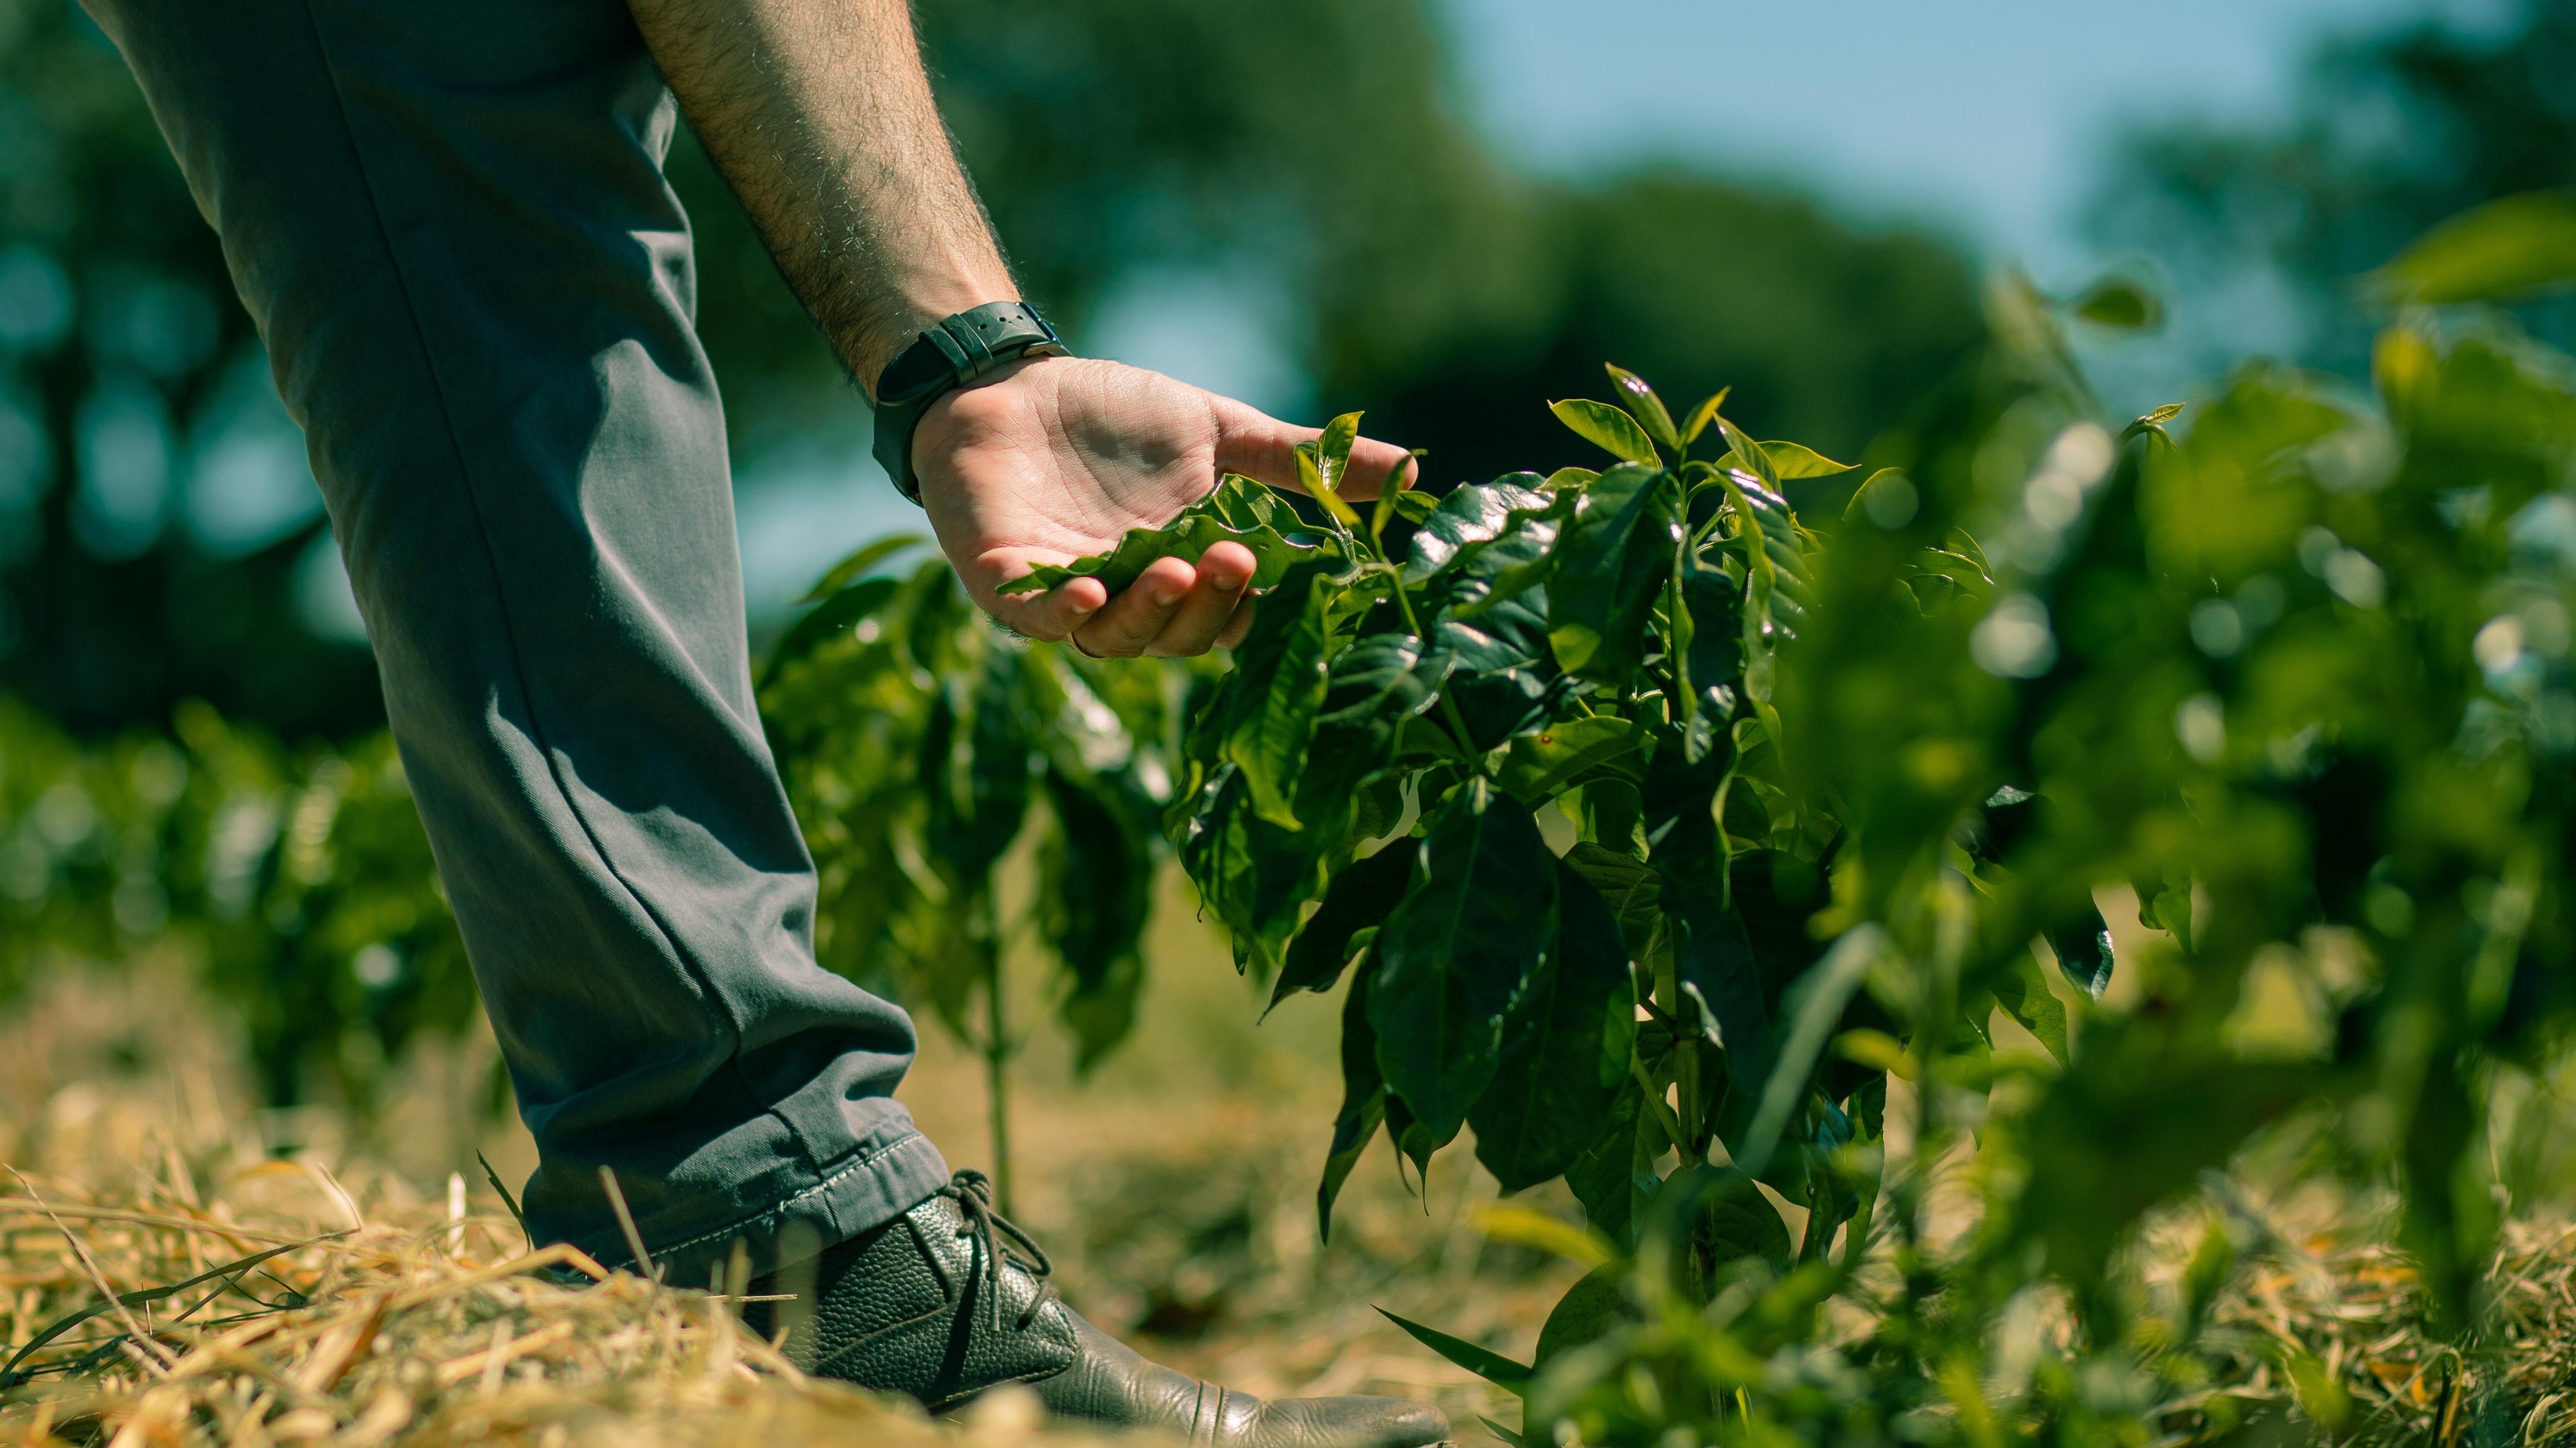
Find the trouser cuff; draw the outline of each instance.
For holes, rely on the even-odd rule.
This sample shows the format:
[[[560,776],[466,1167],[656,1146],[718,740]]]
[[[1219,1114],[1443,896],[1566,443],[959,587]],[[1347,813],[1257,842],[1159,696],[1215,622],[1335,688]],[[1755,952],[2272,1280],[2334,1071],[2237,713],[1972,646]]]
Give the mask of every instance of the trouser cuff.
[[[736,1242],[742,1243],[752,1276],[769,1274],[890,1221],[924,1201],[949,1181],[950,1171],[938,1148],[923,1134],[910,1129],[892,1140],[872,1143],[827,1169],[818,1181],[766,1209],[715,1228],[666,1242],[649,1240],[645,1243],[663,1283],[680,1287],[706,1286],[719,1280]],[[606,1268],[637,1270],[633,1253],[620,1232],[606,1241],[575,1242]]]

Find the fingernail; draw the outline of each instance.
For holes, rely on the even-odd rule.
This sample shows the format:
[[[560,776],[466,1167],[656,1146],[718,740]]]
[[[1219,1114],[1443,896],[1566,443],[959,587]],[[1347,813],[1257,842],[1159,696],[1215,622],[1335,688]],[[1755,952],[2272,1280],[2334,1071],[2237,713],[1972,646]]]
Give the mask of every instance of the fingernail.
[[[1096,605],[1073,603],[1070,606],[1070,610],[1077,615],[1086,616],[1096,612]]]
[[[1183,595],[1179,592],[1175,591],[1157,590],[1151,595],[1153,603],[1157,606],[1170,606],[1178,602]]]
[[[1217,591],[1232,592],[1241,588],[1249,580],[1224,576],[1215,576],[1210,580]]]

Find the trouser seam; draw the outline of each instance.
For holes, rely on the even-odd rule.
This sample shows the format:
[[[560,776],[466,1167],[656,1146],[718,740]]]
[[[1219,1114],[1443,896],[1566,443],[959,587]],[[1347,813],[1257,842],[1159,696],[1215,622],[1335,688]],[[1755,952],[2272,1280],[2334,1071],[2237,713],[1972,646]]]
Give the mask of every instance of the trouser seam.
[[[542,756],[547,778],[605,873],[639,910],[694,983],[727,1036],[725,1074],[746,1101],[763,1114],[777,1117],[812,1163],[811,1143],[744,1078],[740,1058],[743,1030],[700,962],[695,960],[650,901],[629,882],[601,841],[561,772],[561,766],[549,744],[518,641],[503,570],[498,561],[436,358],[420,319],[420,313],[395,235],[385,216],[363,144],[352,118],[338,70],[311,0],[302,0],[302,10],[351,154],[368,213],[375,225],[411,335],[419,352],[473,528],[491,578],[503,645],[519,698],[525,706],[530,739]]]
[[[776,1216],[808,1200],[825,1193],[853,1176],[871,1169],[887,1157],[917,1141],[925,1140],[924,1134],[915,1129],[858,1156],[811,1185],[758,1210],[746,1214],[725,1225],[679,1241],[662,1244],[656,1250],[662,1256],[675,1256],[699,1247],[745,1233],[746,1229],[766,1218]],[[638,1266],[630,1254],[612,1261],[603,1259],[602,1265],[611,1270]],[[908,1212],[918,1201],[903,1209]]]

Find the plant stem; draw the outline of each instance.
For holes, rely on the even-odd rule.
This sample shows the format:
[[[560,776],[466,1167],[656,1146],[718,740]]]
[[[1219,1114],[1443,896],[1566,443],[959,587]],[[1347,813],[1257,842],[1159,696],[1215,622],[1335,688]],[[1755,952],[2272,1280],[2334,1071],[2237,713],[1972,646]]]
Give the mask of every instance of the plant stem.
[[[1444,684],[1438,696],[1444,721],[1453,733],[1461,749],[1471,762],[1480,762],[1469,729]],[[1427,647],[1429,642],[1405,587],[1401,568],[1380,564],[1388,568],[1391,590],[1405,618],[1409,633]]]
[[[1007,1033],[1004,970],[1005,942],[1001,933],[997,903],[988,889],[980,900],[984,926],[982,960],[986,1001],[986,1022],[982,1052],[986,1068],[993,1155],[996,1205],[1005,1216],[1013,1214],[1013,1178],[1008,1113],[1008,1069],[1014,1046]]]

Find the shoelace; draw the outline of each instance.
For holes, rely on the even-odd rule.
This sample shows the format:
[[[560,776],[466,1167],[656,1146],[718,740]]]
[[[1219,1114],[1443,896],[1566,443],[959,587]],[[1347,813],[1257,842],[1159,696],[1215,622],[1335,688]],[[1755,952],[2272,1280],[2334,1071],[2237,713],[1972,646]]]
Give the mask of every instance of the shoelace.
[[[936,1194],[955,1201],[967,1221],[960,1234],[974,1236],[981,1248],[981,1270],[990,1299],[994,1325],[999,1328],[1006,1265],[1018,1267],[1038,1283],[1038,1290],[1016,1319],[1015,1328],[1026,1329],[1039,1309],[1059,1295],[1050,1280],[1053,1265],[1044,1250],[1022,1229],[999,1213],[994,1205],[992,1183],[980,1170],[960,1169]],[[1010,1250],[1014,1246],[1025,1251],[1025,1256]]]

